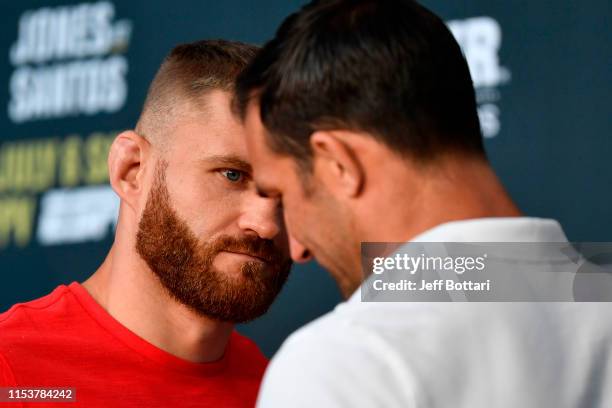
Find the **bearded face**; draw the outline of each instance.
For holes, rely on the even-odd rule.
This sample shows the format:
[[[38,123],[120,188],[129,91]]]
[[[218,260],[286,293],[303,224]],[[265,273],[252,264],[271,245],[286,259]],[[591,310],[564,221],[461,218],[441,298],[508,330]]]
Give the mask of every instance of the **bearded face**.
[[[199,240],[190,228],[187,222],[181,218],[173,208],[165,178],[165,164],[161,163],[157,166],[155,179],[140,220],[136,241],[137,251],[173,298],[200,314],[221,321],[240,323],[254,319],[264,314],[280,291],[288,276],[291,265],[290,259],[270,240],[251,235],[237,236],[221,235],[206,241]],[[215,257],[222,251],[232,252],[247,255],[249,260],[242,263],[238,273],[217,269],[214,264]]]

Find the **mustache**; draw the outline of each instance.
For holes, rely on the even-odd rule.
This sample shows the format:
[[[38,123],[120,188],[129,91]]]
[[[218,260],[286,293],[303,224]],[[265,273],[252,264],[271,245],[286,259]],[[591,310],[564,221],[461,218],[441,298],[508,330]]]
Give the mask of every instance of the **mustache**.
[[[225,235],[216,239],[211,246],[211,253],[216,254],[222,251],[225,251],[241,253],[261,259],[269,263],[280,263],[284,261],[286,257],[284,257],[281,251],[272,240],[264,239],[255,236],[235,237]]]

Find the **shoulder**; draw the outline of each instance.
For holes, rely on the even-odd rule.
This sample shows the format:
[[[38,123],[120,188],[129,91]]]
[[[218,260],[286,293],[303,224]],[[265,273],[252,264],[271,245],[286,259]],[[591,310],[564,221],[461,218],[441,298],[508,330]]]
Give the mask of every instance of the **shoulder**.
[[[331,407],[338,406],[412,406],[412,391],[413,377],[406,367],[400,364],[389,344],[369,327],[341,307],[305,326],[290,336],[272,360],[264,378],[260,399],[260,405],[266,407],[323,405]],[[363,385],[363,389],[356,389],[355,384]]]
[[[393,319],[392,314],[387,308],[369,307],[369,305],[350,305],[342,304],[334,310],[299,329],[288,338],[272,361],[272,364],[279,364],[286,360],[299,361],[308,366],[324,362],[327,365],[335,365],[330,369],[353,367],[363,367],[367,364],[369,369],[380,366],[385,356],[390,354],[397,345],[395,340],[399,335],[400,326],[395,326],[393,330],[379,325],[384,324],[392,324]]]
[[[62,285],[55,289],[52,293],[32,301],[15,304],[8,310],[0,315],[0,384],[16,385],[16,373],[25,364],[34,367],[38,364],[36,351],[45,347],[44,335],[48,332],[47,327],[58,317],[58,303],[62,304],[61,300],[68,291],[67,287]]]
[[[487,330],[497,319],[483,319],[484,309],[491,311],[492,307],[484,308],[472,305],[425,303],[354,303],[341,304],[333,311],[298,330],[288,338],[272,360],[264,378],[261,395],[262,406],[295,406],[297,396],[305,401],[305,406],[318,404],[324,406],[416,406],[428,395],[424,390],[429,388],[439,372],[446,372],[454,367],[465,367],[474,357],[473,353],[484,341],[477,334]]]
[[[17,384],[13,371],[9,363],[2,353],[0,351],[0,386],[16,386]]]
[[[20,303],[14,305],[6,311],[0,314],[0,326],[4,334],[7,329],[18,328],[34,324],[35,316],[54,313],[53,306],[54,308],[69,291],[68,286],[62,285],[47,295],[31,301]]]
[[[70,308],[64,297],[69,291],[67,286],[62,285],[46,296],[27,302],[15,304],[8,310],[0,315],[0,351],[7,358],[21,350],[26,350],[32,345],[39,345],[43,340],[42,336],[53,331],[53,327],[63,323],[64,317],[69,312]]]
[[[260,407],[302,406],[400,406],[405,407],[425,405],[432,401],[447,401],[454,395],[460,395],[472,381],[494,375],[501,378],[508,369],[516,373],[516,390],[537,383],[538,379],[531,377],[533,364],[546,367],[545,362],[556,355],[566,355],[572,352],[568,347],[572,327],[582,327],[582,333],[603,326],[594,324],[600,314],[591,313],[599,305],[506,303],[367,303],[345,304],[290,336],[273,359],[265,376],[260,397]],[[593,316],[592,323],[584,323],[588,316]],[[504,364],[494,363],[503,360]]]

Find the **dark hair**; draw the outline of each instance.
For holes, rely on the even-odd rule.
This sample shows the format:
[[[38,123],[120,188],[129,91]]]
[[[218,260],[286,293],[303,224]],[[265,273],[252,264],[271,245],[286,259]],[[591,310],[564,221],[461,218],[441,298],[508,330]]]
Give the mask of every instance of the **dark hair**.
[[[243,117],[251,97],[259,98],[261,119],[270,134],[268,141],[271,148],[277,152],[294,156],[299,162],[309,164],[311,157],[309,139],[312,132],[322,129],[348,129],[367,132],[401,154],[425,161],[444,151],[463,152],[481,157],[485,156],[477,113],[473,86],[467,64],[459,46],[443,21],[427,9],[410,0],[334,0],[312,2],[285,20],[272,40],[266,44],[237,80],[235,107]]]
[[[182,98],[191,99],[199,98],[210,90],[217,89],[233,92],[236,79],[238,75],[254,57],[259,47],[239,42],[220,40],[202,40],[176,46],[165,58],[149,88],[139,123],[138,128],[147,128],[148,132],[152,132],[169,114],[176,102]]]

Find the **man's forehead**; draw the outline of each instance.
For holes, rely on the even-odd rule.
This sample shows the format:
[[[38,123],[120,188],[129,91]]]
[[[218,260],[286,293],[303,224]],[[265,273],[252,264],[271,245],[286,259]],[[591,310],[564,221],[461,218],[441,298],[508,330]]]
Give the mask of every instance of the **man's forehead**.
[[[257,99],[251,99],[246,108],[244,118],[244,123],[248,130],[249,128],[249,133],[257,134],[258,135],[264,132],[265,128],[261,120],[260,104]]]
[[[253,167],[253,178],[255,182],[255,188],[260,195],[265,197],[276,196],[282,189],[283,180],[288,176],[287,171],[288,171],[287,164],[289,160],[287,157],[279,155],[272,150],[267,143],[268,131],[263,124],[260,118],[259,105],[254,103],[248,105],[246,113],[245,120],[248,157]]]
[[[245,125],[247,146],[249,153],[253,158],[253,161],[257,161],[267,156],[271,153],[268,148],[266,141],[267,135],[267,130],[261,120],[259,107],[259,103],[255,101],[249,103],[247,107],[244,123]]]
[[[214,107],[210,106],[205,110],[192,109],[186,112],[178,118],[174,127],[171,132],[176,142],[174,148],[178,152],[199,158],[219,156],[231,156],[243,159],[247,157],[247,152],[244,125],[230,112],[228,107],[224,106]],[[216,112],[211,115],[211,110]]]

